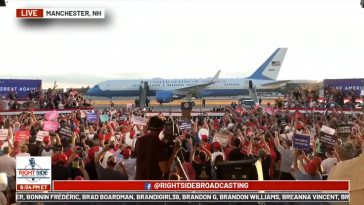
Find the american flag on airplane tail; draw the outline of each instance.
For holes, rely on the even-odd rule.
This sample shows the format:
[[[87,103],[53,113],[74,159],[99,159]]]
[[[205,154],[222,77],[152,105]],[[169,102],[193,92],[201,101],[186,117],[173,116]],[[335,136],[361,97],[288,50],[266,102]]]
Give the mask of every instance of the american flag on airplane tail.
[[[272,61],[272,66],[281,66],[281,62],[279,61]]]

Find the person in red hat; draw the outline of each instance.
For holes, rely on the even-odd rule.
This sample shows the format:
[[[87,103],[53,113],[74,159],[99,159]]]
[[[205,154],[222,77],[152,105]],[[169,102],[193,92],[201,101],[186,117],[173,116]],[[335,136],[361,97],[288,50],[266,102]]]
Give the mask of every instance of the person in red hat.
[[[68,162],[68,158],[65,154],[61,153],[58,153],[52,158],[56,159],[55,162],[55,164],[52,164],[52,180],[70,180],[71,178],[70,173],[67,167]]]
[[[20,150],[21,144],[21,142],[19,141],[14,141],[13,146],[10,145],[12,144],[9,144],[12,149],[13,149],[11,153],[10,152],[10,156],[15,158],[17,154],[18,154],[22,151]]]
[[[302,153],[298,150],[295,151],[294,170],[297,175],[297,179],[300,180],[322,180],[322,176],[318,171],[318,166],[319,166],[316,162],[312,161],[308,163],[305,167],[305,172],[307,173],[303,173],[298,167],[298,160],[299,160],[303,157]]]
[[[212,145],[208,143],[208,136],[206,135],[201,135],[201,145],[211,152],[212,151],[211,146]],[[199,147],[199,150],[203,151],[205,149],[203,149]]]
[[[225,155],[222,151],[222,147],[220,143],[219,142],[215,142],[214,141],[213,146],[212,161],[214,161],[216,156],[221,155],[222,155],[224,159],[226,158]]]
[[[127,148],[122,151],[122,154],[123,158],[121,162],[123,163],[127,173],[128,177],[129,180],[133,180],[135,179],[136,169],[136,158],[131,159],[132,150]]]
[[[96,168],[95,157],[97,152],[99,152],[99,148],[100,147],[96,146],[90,149],[89,148],[88,154],[88,158],[86,164],[85,163],[85,168],[89,176],[89,179],[92,180],[98,180],[98,176]]]
[[[45,147],[40,147],[38,154],[38,156],[53,156],[54,152],[53,147],[51,145],[51,138],[50,136],[46,136],[43,138],[44,146]]]

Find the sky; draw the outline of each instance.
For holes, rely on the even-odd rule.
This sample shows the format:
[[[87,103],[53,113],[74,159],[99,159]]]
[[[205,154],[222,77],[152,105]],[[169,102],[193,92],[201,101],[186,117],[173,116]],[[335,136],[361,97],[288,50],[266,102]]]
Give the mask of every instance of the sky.
[[[361,78],[364,61],[364,9],[360,7],[360,0],[317,0],[313,1],[279,0],[250,0],[172,1],[51,1],[19,1],[9,0],[7,7],[0,9],[0,53],[1,79],[43,79],[43,87],[51,87],[56,79],[59,87],[73,87],[92,86],[103,80],[153,78],[202,78],[213,77],[217,71],[221,69],[221,78],[249,77],[278,47],[287,47],[288,51],[279,75],[278,80],[322,80],[326,78]],[[16,8],[105,8],[106,18],[102,20],[83,19],[79,20],[67,20],[51,19],[27,20],[15,18]]]

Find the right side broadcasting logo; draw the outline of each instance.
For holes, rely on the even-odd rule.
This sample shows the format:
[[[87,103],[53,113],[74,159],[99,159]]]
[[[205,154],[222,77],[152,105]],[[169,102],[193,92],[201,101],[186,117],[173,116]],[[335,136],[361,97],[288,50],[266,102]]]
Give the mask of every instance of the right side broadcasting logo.
[[[16,175],[17,189],[19,191],[23,191],[30,190],[28,191],[43,190],[50,190],[51,182],[51,157],[16,157],[16,165],[17,171]]]
[[[145,190],[151,190],[152,186],[152,184],[150,183],[145,183]]]

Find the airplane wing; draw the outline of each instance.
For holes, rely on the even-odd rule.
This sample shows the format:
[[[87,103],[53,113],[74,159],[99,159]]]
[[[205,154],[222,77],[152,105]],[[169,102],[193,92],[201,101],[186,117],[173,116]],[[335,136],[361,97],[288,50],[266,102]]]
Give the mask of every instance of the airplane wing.
[[[275,86],[288,83],[288,82],[292,80],[280,80],[282,81],[277,81],[270,83],[263,84],[260,86]]]
[[[219,70],[216,74],[212,81],[204,84],[192,86],[182,88],[174,90],[173,89],[173,93],[183,95],[189,94],[198,93],[202,91],[207,87],[214,84],[218,81],[221,70]]]

